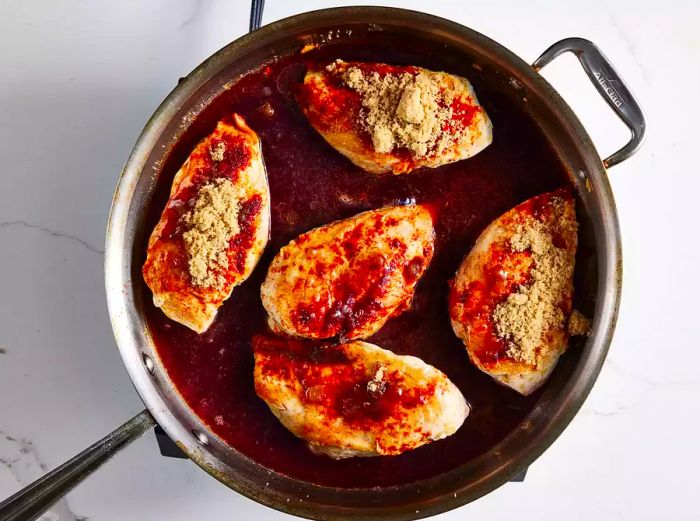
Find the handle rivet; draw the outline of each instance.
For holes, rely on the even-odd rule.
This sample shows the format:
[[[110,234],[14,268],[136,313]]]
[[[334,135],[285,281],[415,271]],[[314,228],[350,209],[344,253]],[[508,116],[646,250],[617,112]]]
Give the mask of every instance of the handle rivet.
[[[209,443],[209,441],[206,435],[200,431],[196,429],[192,429],[192,433],[199,444],[203,446],[207,446]]]
[[[144,353],[145,354],[142,354],[143,363],[146,369],[150,374],[154,374],[155,366],[154,362],[150,356]]]

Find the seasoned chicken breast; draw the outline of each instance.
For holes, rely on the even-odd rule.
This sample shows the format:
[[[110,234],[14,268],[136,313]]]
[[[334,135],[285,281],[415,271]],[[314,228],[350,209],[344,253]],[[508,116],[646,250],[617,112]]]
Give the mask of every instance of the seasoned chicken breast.
[[[432,215],[426,206],[391,206],[362,213],[351,218],[331,223],[304,233],[281,249],[273,260],[261,289],[262,302],[268,314],[268,324],[273,331],[282,334],[317,339],[339,337],[344,340],[368,337],[380,329],[387,320],[410,307],[416,284],[432,260],[434,235]]]
[[[345,62],[339,60],[323,68],[308,71],[297,93],[297,101],[310,123],[330,145],[366,171],[377,174],[392,172],[396,174],[406,173],[421,167],[434,167],[472,157],[492,142],[492,127],[490,119],[479,103],[470,82],[462,77],[411,66],[400,67],[377,63]]]
[[[246,124],[243,118],[235,114],[218,123],[214,132],[199,143],[174,177],[169,199],[161,216],[150,237],[143,272],[144,280],[153,293],[153,302],[170,318],[201,334],[212,324],[219,306],[230,296],[233,289],[250,275],[267,243],[270,224],[270,201],[269,190],[258,137]]]
[[[498,381],[525,395],[532,393],[546,381],[567,346],[567,321],[572,312],[573,276],[577,238],[577,224],[574,198],[567,188],[533,197],[505,213],[487,227],[461,265],[452,284],[449,306],[453,330],[466,344],[470,359],[480,369]]]
[[[256,391],[283,425],[295,435],[307,441],[311,450],[337,459],[358,456],[396,455],[457,432],[469,413],[469,407],[459,390],[442,372],[414,357],[396,355],[375,345],[359,341],[338,345],[321,345],[289,339],[272,339],[257,337],[254,342],[255,360],[254,382]]]

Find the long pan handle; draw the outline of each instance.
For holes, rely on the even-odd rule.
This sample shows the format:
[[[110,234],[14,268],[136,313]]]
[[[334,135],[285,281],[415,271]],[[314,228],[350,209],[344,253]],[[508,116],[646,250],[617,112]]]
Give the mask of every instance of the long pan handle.
[[[155,426],[155,421],[149,411],[145,410],[88,448],[7,499],[0,504],[0,521],[32,521],[39,517],[83,480],[100,467],[123,448],[144,434]]]
[[[251,5],[250,19],[249,26],[249,31],[251,32],[259,29],[262,24],[262,19],[264,7],[264,0],[252,0]]]

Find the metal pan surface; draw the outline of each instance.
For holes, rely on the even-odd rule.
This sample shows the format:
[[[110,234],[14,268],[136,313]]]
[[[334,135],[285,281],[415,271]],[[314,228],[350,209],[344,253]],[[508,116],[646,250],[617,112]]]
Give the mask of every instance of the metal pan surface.
[[[275,22],[239,39],[214,54],[177,85],[153,115],[140,136],[123,171],[114,196],[107,233],[105,269],[107,298],[115,337],[131,379],[148,409],[111,444],[119,445],[148,429],[156,421],[189,457],[209,473],[233,489],[261,503],[292,514],[315,519],[418,519],[449,510],[481,497],[524,470],[557,438],[579,409],[601,369],[613,332],[618,311],[621,280],[621,257],[618,221],[606,169],[630,156],[641,143],[644,132],[643,114],[614,69],[596,47],[584,40],[570,39],[555,44],[536,63],[537,70],[563,51],[574,52],[612,108],[631,127],[632,141],[603,163],[583,127],[569,107],[536,70],[507,49],[475,31],[445,19],[407,10],[375,7],[351,7],[310,12]],[[417,481],[389,487],[345,488],[323,486],[275,473],[224,443],[195,415],[172,384],[160,360],[146,321],[140,260],[148,233],[147,216],[166,157],[209,105],[240,77],[277,57],[297,52],[303,45],[362,39],[377,32],[401,39],[415,39],[439,46],[454,59],[476,64],[486,84],[521,105],[542,134],[577,192],[582,239],[591,250],[581,268],[580,288],[587,313],[593,317],[593,328],[585,344],[565,357],[527,417],[490,451],[445,473]],[[73,480],[82,477],[110,456],[108,449],[88,472],[71,469]]]

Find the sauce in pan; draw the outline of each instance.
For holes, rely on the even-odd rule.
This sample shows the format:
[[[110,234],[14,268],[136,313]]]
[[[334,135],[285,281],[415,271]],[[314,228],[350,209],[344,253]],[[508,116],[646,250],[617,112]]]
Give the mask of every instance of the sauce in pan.
[[[148,234],[156,223],[167,199],[172,178],[196,143],[214,129],[217,120],[238,111],[260,136],[271,189],[272,211],[272,237],[255,272],[220,309],[215,323],[201,336],[168,319],[150,303],[150,291],[144,288],[146,316],[159,354],[173,382],[190,407],[226,442],[259,463],[282,474],[328,486],[349,487],[390,486],[435,476],[485,453],[514,429],[532,408],[540,392],[526,398],[492,381],[469,362],[466,350],[451,328],[447,306],[448,282],[482,230],[496,217],[529,197],[568,184],[566,173],[537,127],[519,107],[488,84],[463,56],[459,63],[445,61],[448,53],[413,42],[371,43],[367,39],[360,44],[334,44],[306,54],[284,57],[245,76],[208,106],[168,156],[149,215]],[[439,218],[436,223],[436,248],[432,263],[418,284],[412,309],[391,320],[368,341],[400,354],[411,354],[442,370],[457,385],[473,408],[461,429],[451,437],[398,456],[335,460],[309,452],[304,442],[287,431],[254,393],[252,340],[255,335],[268,333],[259,289],[272,258],[282,246],[301,233],[328,222],[385,205],[413,202],[435,204]],[[494,123],[494,142],[473,158],[435,169],[397,176],[366,174],[334,150],[312,129],[295,103],[292,91],[310,61],[330,61],[335,58],[417,65],[464,75],[472,81],[478,97]]]

